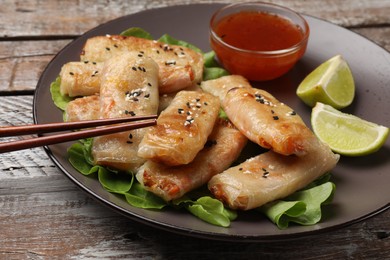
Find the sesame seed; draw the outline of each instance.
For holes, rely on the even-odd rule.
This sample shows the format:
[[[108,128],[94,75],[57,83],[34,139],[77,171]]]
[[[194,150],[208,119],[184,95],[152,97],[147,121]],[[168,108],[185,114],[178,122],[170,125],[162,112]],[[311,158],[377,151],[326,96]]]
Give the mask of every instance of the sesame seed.
[[[273,116],[274,121],[275,120],[278,120],[280,118],[277,116]]]
[[[69,72],[69,74],[73,76],[75,74],[73,72]]]
[[[166,60],[165,65],[169,66],[170,65],[176,65],[176,61],[172,60],[173,61],[167,61]]]
[[[110,48],[108,47],[105,48],[107,49],[105,50],[110,51]]]

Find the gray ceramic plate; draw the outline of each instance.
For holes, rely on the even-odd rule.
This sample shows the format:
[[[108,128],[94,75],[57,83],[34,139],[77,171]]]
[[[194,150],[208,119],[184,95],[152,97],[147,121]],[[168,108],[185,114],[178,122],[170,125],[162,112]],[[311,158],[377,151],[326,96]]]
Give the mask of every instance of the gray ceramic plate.
[[[238,219],[228,228],[217,227],[201,221],[186,212],[172,210],[154,211],[135,208],[127,204],[125,200],[104,190],[96,180],[82,175],[75,171],[68,162],[66,151],[70,143],[53,145],[46,148],[48,155],[63,172],[80,187],[95,198],[132,219],[159,228],[182,234],[212,239],[244,241],[266,241],[290,239],[332,230],[363,220],[389,208],[390,191],[389,187],[390,179],[390,139],[381,150],[370,156],[355,158],[343,158],[333,172],[333,180],[338,188],[333,203],[325,207],[322,222],[313,226],[292,226],[285,230],[280,230],[263,216],[253,212],[240,213]],[[390,93],[389,77],[390,71],[390,54],[370,41],[348,30],[312,17],[306,17],[311,27],[311,34],[307,53],[290,73],[275,81],[258,85],[268,90],[281,100],[295,109],[309,125],[310,111],[295,95],[295,89],[304,76],[325,60],[337,54],[342,54],[349,63],[355,77],[357,94],[353,104],[345,111],[385,126],[390,126],[390,111],[389,107]],[[80,51],[87,38],[97,35],[116,34],[130,27],[142,27],[157,38],[166,33],[194,44],[206,51],[210,50],[208,39],[208,22],[213,12],[222,5],[216,4],[203,4],[199,5],[176,6],[145,11],[120,18],[99,26],[83,35],[64,48],[50,63],[39,80],[34,100],[34,117],[36,123],[58,122],[62,120],[62,114],[52,103],[49,90],[50,83],[58,76],[61,66],[66,62],[78,60]]]

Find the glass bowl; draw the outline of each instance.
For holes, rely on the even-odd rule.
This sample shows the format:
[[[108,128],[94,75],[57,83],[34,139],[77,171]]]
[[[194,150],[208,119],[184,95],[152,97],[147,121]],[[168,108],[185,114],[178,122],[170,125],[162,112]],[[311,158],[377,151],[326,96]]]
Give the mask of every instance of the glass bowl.
[[[222,66],[232,74],[238,74],[243,76],[252,81],[263,81],[275,79],[287,73],[305,53],[309,37],[310,30],[307,21],[299,14],[288,8],[274,4],[259,2],[254,2],[250,3],[241,3],[228,5],[220,9],[214,13],[210,21],[210,41],[211,47],[215,52],[218,60]],[[300,36],[287,38],[289,35],[285,29],[298,32]],[[239,15],[249,17],[239,20]],[[223,29],[228,30],[228,33],[224,34]],[[260,27],[264,23],[266,27]],[[229,43],[228,36],[231,36]],[[234,20],[239,22],[233,23]],[[268,31],[268,35],[264,32]],[[259,39],[255,39],[257,35]]]

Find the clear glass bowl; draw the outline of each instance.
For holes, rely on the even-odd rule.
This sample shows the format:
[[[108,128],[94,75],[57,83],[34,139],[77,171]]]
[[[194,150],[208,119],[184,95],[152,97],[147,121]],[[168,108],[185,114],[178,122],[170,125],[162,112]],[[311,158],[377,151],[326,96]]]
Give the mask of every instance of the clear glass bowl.
[[[233,74],[238,74],[243,76],[250,80],[257,81],[262,81],[271,80],[281,76],[289,71],[303,55],[305,53],[309,37],[310,30],[307,21],[299,14],[288,8],[273,4],[258,2],[252,3],[241,3],[228,5],[218,10],[212,17],[210,23],[210,41],[211,47],[215,52],[218,60],[224,68]],[[300,29],[302,33],[302,37],[299,42],[286,48],[269,51],[253,50],[242,49],[227,43],[220,37],[216,34],[215,29],[221,20],[227,17],[243,11],[258,12],[263,12],[276,15],[280,17],[288,20]]]

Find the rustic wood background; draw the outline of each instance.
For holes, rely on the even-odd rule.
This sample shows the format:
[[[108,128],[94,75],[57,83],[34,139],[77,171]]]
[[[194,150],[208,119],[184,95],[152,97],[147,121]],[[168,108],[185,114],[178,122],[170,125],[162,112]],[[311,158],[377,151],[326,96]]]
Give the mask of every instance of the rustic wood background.
[[[336,231],[317,236],[286,242],[237,244],[186,237],[158,230],[133,222],[98,203],[81,191],[56,168],[41,148],[0,155],[0,259],[103,259],[140,258],[173,259],[240,259],[390,259],[390,210],[370,219]],[[91,28],[115,18],[147,9],[183,4],[224,2],[226,1],[152,0],[139,1],[79,0],[0,0],[0,125],[12,125],[32,123],[32,95],[40,75],[45,67],[55,54],[73,39]],[[390,51],[390,0],[385,0],[281,0],[269,2],[285,5],[303,13],[327,20],[363,35]]]

